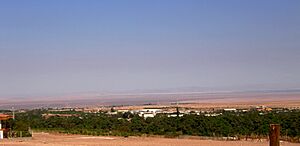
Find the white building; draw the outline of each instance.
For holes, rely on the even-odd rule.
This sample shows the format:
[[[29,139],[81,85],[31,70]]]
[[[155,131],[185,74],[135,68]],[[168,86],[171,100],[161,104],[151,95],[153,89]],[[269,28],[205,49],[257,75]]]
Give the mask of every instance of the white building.
[[[224,109],[225,112],[234,112],[238,111],[234,108],[227,108],[229,109]]]
[[[138,115],[141,117],[144,117],[145,119],[150,117],[154,118],[153,117],[156,115],[152,113],[143,113]]]

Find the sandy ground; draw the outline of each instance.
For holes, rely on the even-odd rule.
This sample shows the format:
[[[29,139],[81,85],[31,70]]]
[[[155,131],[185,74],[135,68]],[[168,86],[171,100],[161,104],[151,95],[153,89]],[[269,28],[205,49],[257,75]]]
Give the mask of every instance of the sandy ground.
[[[219,95],[206,95],[209,97],[197,100],[196,99],[186,100],[180,101],[178,106],[183,108],[200,109],[209,109],[213,108],[217,109],[230,108],[250,108],[258,106],[265,106],[273,108],[299,108],[300,106],[300,94],[296,93],[298,94],[254,94],[238,95],[240,94],[226,95],[221,94]],[[165,104],[159,104],[157,105],[141,105],[117,107],[114,109],[130,109],[132,110],[146,108],[160,108],[171,107],[175,105]]]
[[[220,141],[210,140],[188,139],[171,139],[167,138],[145,137],[131,137],[127,138],[119,137],[111,137],[93,136],[71,135],[56,134],[42,133],[34,133],[33,138],[23,139],[7,139],[0,141],[0,146],[269,146],[268,142],[266,141],[261,142],[256,140],[250,141]],[[300,144],[293,143],[281,142],[281,146],[300,146]]]
[[[192,106],[192,108],[204,108],[227,107],[239,107],[246,108],[250,106],[262,105],[280,107],[299,107],[300,103],[300,90],[294,91],[267,91],[259,92],[261,91],[245,92],[214,92],[208,93],[202,92],[168,92],[156,93],[154,92],[144,93],[108,94],[74,95],[52,97],[26,98],[6,98],[0,99],[0,109],[11,109],[12,105],[17,109],[23,109],[55,107],[85,107],[96,108],[105,106],[116,105],[143,105],[148,104],[166,106],[170,106],[170,103],[174,103],[179,102],[181,106],[181,104],[185,104],[190,103],[190,105],[182,105],[188,107]]]

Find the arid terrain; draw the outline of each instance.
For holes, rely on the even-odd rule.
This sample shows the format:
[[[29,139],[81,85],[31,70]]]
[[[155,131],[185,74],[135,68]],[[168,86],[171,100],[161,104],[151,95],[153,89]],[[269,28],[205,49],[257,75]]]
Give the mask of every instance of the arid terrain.
[[[71,135],[60,134],[46,133],[34,133],[33,138],[23,139],[6,139],[0,142],[0,145],[7,146],[76,146],[134,146],[184,146],[182,145],[191,146],[269,146],[268,141],[263,140],[263,141],[254,140],[246,141],[223,141],[211,140],[189,139],[173,139],[169,138],[147,137],[131,137],[127,138],[121,137],[113,137],[93,136]],[[281,146],[300,146],[300,144],[296,143],[281,142]]]
[[[75,95],[65,96],[38,98],[32,98],[28,99],[18,98],[14,99],[10,98],[0,100],[0,109],[10,109],[13,107],[16,109],[48,108],[59,107],[94,107],[109,106],[113,105],[118,106],[125,106],[136,107],[144,105],[168,106],[173,103],[173,104],[179,102],[181,107],[196,108],[216,108],[235,107],[247,108],[251,106],[264,105],[272,107],[300,107],[300,91],[295,92],[278,92],[236,92],[204,93],[200,92],[168,93],[148,93],[116,94],[104,94],[99,95],[95,94],[89,95]]]

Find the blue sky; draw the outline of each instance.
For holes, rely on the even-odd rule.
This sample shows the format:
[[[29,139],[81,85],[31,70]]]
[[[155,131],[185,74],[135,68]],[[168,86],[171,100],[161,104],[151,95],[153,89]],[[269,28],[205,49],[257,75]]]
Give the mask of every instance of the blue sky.
[[[257,89],[294,89],[300,87],[300,0],[247,0],[243,1],[237,0],[224,1],[220,0],[91,0],[50,0],[46,1],[34,0],[1,0],[0,5],[0,97],[35,96],[79,92],[145,89],[158,89],[192,87],[238,90]]]

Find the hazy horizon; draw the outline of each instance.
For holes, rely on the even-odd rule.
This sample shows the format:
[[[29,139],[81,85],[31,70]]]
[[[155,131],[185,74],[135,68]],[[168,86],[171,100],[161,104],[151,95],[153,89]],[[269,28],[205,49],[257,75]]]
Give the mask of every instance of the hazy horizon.
[[[225,1],[191,0],[142,1],[138,0],[118,1],[105,0],[101,1],[94,0],[86,1],[81,0],[49,1],[28,0],[24,1],[11,0],[0,2],[0,98],[18,97],[47,96],[73,93],[90,92],[152,90],[181,89],[196,88],[210,90],[234,90],[238,91],[249,90],[285,90],[300,89],[300,1],[292,0],[284,1],[280,0],[264,1],[257,0],[245,1],[231,0]]]

